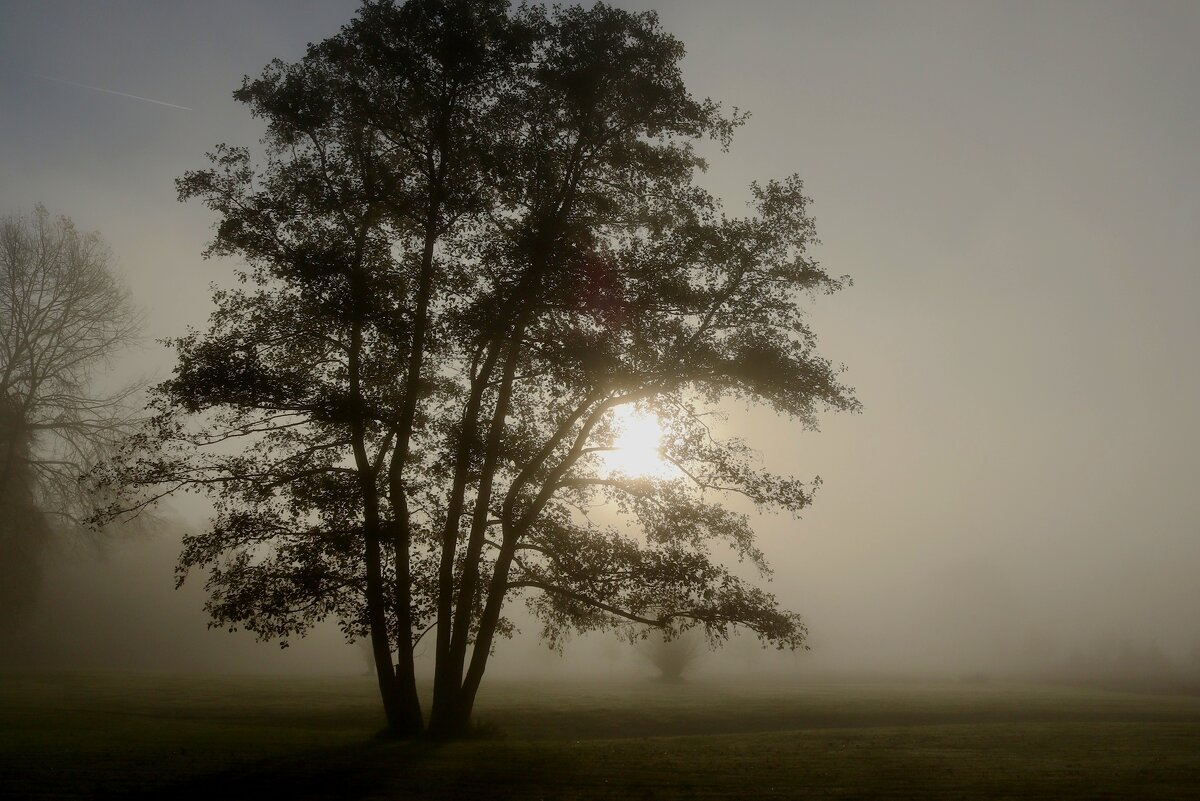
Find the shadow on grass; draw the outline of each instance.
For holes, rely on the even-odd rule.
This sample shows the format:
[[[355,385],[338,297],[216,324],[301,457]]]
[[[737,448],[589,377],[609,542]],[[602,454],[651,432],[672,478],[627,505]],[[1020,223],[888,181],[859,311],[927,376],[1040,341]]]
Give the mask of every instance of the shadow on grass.
[[[384,753],[395,748],[395,744],[368,740],[358,744],[288,756],[261,760],[237,767],[143,788],[135,792],[124,790],[98,795],[102,799],[254,799],[258,801],[277,798],[309,799],[357,798],[369,794],[383,782],[377,766],[385,762]]]
[[[352,745],[267,760],[139,790],[97,796],[103,799],[196,799],[297,800],[380,798],[426,799],[453,799],[471,797],[506,800],[527,798],[529,788],[570,788],[576,771],[570,760],[564,760],[559,752],[550,760],[537,748],[508,745],[493,731],[482,731],[472,738],[454,742],[400,741],[379,737]]]

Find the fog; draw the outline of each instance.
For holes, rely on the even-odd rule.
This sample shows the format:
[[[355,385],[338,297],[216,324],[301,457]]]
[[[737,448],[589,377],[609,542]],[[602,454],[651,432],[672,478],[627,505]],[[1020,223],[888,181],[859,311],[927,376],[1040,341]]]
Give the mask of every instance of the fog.
[[[663,0],[615,5],[659,9],[665,27],[687,44],[686,76],[692,90],[754,113],[726,156],[715,152],[704,183],[740,212],[748,181],[799,172],[815,205],[822,263],[855,286],[811,305],[813,329],[865,406],[862,414],[824,417],[820,432],[806,432],[757,410],[730,407],[727,432],[746,436],[772,469],[824,480],[814,505],[801,520],[762,518],[761,543],[775,570],[770,589],[808,621],[811,653],[763,654],[742,641],[696,662],[695,673],[831,671],[1092,676],[1120,669],[1196,672],[1200,625],[1200,498],[1191,486],[1200,470],[1200,368],[1193,352],[1200,337],[1200,149],[1200,5],[1192,3],[877,3]],[[9,2],[0,3],[0,214],[44,205],[103,235],[147,320],[147,346],[113,369],[118,376],[168,376],[171,355],[152,341],[204,324],[210,282],[227,280],[230,264],[200,259],[213,219],[198,205],[178,205],[172,181],[217,143],[252,144],[262,131],[229,93],[273,58],[293,59],[352,16],[355,2]],[[193,672],[362,673],[368,661],[330,627],[286,649],[206,628],[201,576],[174,591],[172,570],[181,531],[203,525],[207,509],[192,498],[169,507],[162,530],[90,547],[63,545],[48,557],[41,600],[3,657],[9,667]],[[495,675],[654,675],[643,652],[593,636],[569,642],[561,657],[536,642],[537,626],[517,613],[522,636],[498,645]]]

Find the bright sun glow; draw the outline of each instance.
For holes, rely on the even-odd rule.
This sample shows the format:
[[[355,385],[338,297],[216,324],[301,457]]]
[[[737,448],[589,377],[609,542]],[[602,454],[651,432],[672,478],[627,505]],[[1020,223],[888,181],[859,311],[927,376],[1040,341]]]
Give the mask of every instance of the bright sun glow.
[[[660,457],[663,433],[658,417],[652,412],[640,411],[630,406],[623,406],[614,411],[614,426],[617,433],[613,443],[615,450],[604,453],[604,463],[610,472],[634,476],[664,478],[675,474],[675,468]]]

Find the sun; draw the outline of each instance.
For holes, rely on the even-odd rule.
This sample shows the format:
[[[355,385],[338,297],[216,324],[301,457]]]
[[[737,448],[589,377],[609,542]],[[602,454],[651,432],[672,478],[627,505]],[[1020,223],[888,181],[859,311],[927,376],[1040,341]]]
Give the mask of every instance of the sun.
[[[658,416],[652,412],[637,409],[632,406],[623,406],[615,410],[613,423],[616,434],[613,443],[614,450],[603,453],[603,460],[608,472],[637,477],[660,478],[670,477],[676,473],[676,469],[662,458],[661,451],[664,433]]]

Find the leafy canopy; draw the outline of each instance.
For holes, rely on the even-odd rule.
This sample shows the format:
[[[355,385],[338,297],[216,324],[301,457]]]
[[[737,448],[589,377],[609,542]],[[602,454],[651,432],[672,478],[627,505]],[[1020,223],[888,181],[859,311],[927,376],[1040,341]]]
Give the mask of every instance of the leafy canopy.
[[[763,471],[744,443],[716,438],[707,422],[714,408],[734,397],[812,426],[820,409],[854,409],[857,403],[816,348],[800,302],[844,286],[809,256],[815,232],[799,177],[753,185],[750,214],[731,217],[695,180],[705,167],[694,146],[706,137],[726,146],[743,117],[689,95],[679,67],[684,50],[651,13],[632,14],[606,5],[510,9],[506,0],[365,2],[354,21],[295,63],[274,62],[234,94],[267,124],[264,160],[244,148],[219,146],[206,168],[179,179],[180,198],[205,202],[219,220],[208,254],[240,260],[239,284],[216,292],[209,326],[175,340],[179,367],[155,392],[155,423],[140,445],[156,456],[127,461],[110,478],[143,492],[139,504],[176,490],[202,490],[217,504],[212,527],[188,537],[179,571],[208,570],[209,608],[217,622],[285,639],[332,615],[351,638],[371,634],[384,669],[436,627],[439,686],[473,693],[496,634],[505,632],[504,601],[522,594],[554,642],[571,630],[652,625],[674,632],[700,624],[715,638],[740,625],[785,648],[803,645],[800,619],[721,563],[725,552],[767,570],[748,516],[728,509],[730,495],[746,496],[759,508],[797,513],[810,502],[810,485]],[[667,477],[621,475],[605,469],[602,455],[614,442],[613,410],[630,404],[654,412],[665,427],[662,457],[677,468]],[[620,511],[619,519],[590,513],[599,504]]]

